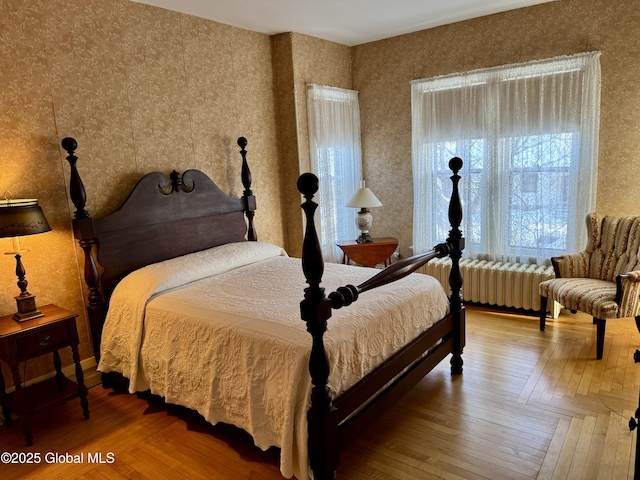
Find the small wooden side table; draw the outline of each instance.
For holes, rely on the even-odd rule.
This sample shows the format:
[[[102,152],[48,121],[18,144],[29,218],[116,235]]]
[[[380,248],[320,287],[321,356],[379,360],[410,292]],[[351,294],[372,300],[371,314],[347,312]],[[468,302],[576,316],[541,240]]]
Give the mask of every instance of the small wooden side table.
[[[351,241],[341,241],[337,243],[343,252],[343,263],[348,264],[351,259],[356,263],[364,266],[373,267],[383,262],[386,268],[391,262],[391,257],[398,246],[398,239],[391,237],[382,237],[380,238],[374,238],[372,242],[357,243],[355,240]]]
[[[12,314],[0,318],[0,358],[9,365],[16,391],[6,394],[4,377],[0,373],[0,403],[7,426],[12,426],[11,411],[15,411],[21,424],[27,446],[34,444],[31,429],[31,415],[73,399],[79,397],[85,420],[89,418],[87,394],[78,351],[79,342],[75,318],[79,315],[54,305],[47,305],[40,308],[43,317],[19,323],[12,319]],[[56,372],[54,377],[27,387],[23,387],[19,369],[20,363],[47,353],[53,353],[53,362]],[[65,377],[61,370],[61,363],[58,350],[70,346],[75,366],[75,371],[77,383]]]

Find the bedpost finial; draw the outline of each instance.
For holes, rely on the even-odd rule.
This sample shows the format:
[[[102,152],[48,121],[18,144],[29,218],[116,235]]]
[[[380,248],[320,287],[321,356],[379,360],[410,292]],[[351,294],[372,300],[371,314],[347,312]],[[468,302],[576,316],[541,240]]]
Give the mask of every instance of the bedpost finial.
[[[239,137],[237,141],[238,146],[241,148],[240,153],[242,158],[241,177],[242,183],[244,187],[243,196],[244,211],[248,221],[248,226],[247,239],[251,241],[257,241],[257,235],[253,221],[254,215],[254,210],[256,209],[255,198],[251,189],[252,178],[246,157],[247,153],[245,148],[248,143],[247,139],[244,137]]]
[[[312,173],[303,173],[299,178],[297,182],[297,187],[299,192],[306,198],[310,198],[318,191],[319,187],[319,182],[317,176]]]
[[[85,209],[86,203],[86,194],[83,183],[77,170],[76,163],[78,158],[75,156],[74,152],[77,148],[77,143],[75,139],[71,137],[66,137],[61,141],[61,145],[68,154],[66,158],[69,163],[71,171],[70,174],[70,182],[69,187],[71,200],[75,207],[74,218],[78,220],[89,217],[89,212]]]
[[[450,159],[449,164],[449,168],[457,174],[462,168],[463,166],[463,160],[458,157],[454,157]]]
[[[74,138],[70,137],[65,137],[61,142],[61,146],[62,146],[64,150],[71,154],[77,149],[77,142]]]

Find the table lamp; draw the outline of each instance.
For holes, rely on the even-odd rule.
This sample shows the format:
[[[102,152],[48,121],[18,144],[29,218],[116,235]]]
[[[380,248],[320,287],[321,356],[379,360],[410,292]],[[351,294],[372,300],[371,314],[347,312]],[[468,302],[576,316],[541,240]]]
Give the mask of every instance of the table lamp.
[[[12,238],[12,244],[13,248],[11,252],[6,252],[7,255],[15,254],[16,262],[16,274],[18,278],[17,284],[21,292],[16,298],[18,311],[13,316],[14,320],[21,322],[44,316],[36,307],[35,296],[26,291],[28,283],[25,277],[25,270],[21,260],[21,253],[28,251],[20,248],[20,236],[43,233],[51,230],[46,218],[36,199],[12,199],[7,191],[4,200],[0,200],[0,238]]]
[[[361,186],[355,193],[347,203],[346,207],[360,208],[356,218],[356,224],[361,233],[355,242],[359,243],[372,242],[373,240],[369,233],[369,229],[371,228],[373,221],[373,217],[367,208],[380,207],[382,204],[369,188],[365,187],[365,182],[361,180]]]

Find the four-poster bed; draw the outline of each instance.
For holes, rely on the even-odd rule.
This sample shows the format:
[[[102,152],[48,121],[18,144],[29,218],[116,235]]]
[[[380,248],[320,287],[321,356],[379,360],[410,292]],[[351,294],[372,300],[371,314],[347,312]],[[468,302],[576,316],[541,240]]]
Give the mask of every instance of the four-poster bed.
[[[462,281],[458,264],[464,243],[459,226],[463,215],[458,192],[460,159],[451,159],[453,190],[449,211],[451,230],[447,240],[429,252],[399,261],[384,270],[323,263],[313,219],[317,177],[304,173],[297,182],[307,220],[301,260],[288,257],[281,247],[258,241],[253,220],[256,207],[246,155],[246,139],[240,138],[244,195],[239,199],[227,196],[203,172],[192,170],[167,176],[157,172],[144,176],[115,213],[94,220],[86,209],[86,193],[76,165],[76,141],[70,137],[61,141],[71,167],[70,195],[76,209],[73,222],[74,234],[84,252],[88,302],[87,309],[93,345],[100,372],[121,374],[129,380],[129,391],[149,390],[171,402],[195,409],[212,423],[223,421],[247,430],[261,449],[277,445],[281,450],[281,473],[306,479],[310,465],[315,480],[335,478],[341,449],[379,414],[451,353],[451,374],[461,374],[465,334],[464,309],[460,295]],[[448,255],[453,259],[448,298],[437,281],[428,276],[411,273],[431,259]],[[325,286],[334,291],[325,296]]]

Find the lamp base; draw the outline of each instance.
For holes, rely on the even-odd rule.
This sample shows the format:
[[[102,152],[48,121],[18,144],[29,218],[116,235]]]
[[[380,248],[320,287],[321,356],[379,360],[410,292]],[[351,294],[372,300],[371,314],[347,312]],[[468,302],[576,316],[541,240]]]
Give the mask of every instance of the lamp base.
[[[28,294],[26,295],[20,295],[15,297],[18,309],[18,312],[15,313],[12,318],[18,322],[22,322],[42,317],[45,315],[37,309],[35,301],[35,295]]]
[[[362,208],[358,212],[356,218],[356,227],[360,230],[360,234],[356,241],[358,243],[363,243],[372,242],[373,240],[369,232],[373,222],[373,218],[370,212],[366,208]]]
[[[357,243],[364,243],[373,242],[373,239],[369,233],[361,233],[357,239],[356,240]]]

